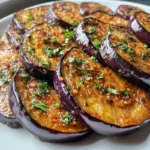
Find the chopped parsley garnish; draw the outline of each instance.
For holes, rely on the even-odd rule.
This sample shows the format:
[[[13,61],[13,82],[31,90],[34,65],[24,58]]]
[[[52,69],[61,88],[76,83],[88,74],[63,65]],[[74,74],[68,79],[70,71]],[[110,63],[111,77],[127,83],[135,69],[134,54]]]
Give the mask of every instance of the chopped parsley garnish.
[[[49,87],[47,82],[39,82],[37,85],[37,86],[41,93],[45,93],[49,92]]]
[[[128,60],[132,62],[136,62],[134,57],[132,57]]]
[[[88,33],[92,34],[96,32],[96,28],[94,27],[89,27],[88,32]]]
[[[1,79],[3,85],[4,85],[10,82],[10,78],[9,80],[4,74]]]
[[[101,79],[104,78],[104,73],[101,73],[98,77],[97,75],[97,79]]]
[[[118,90],[114,89],[113,87],[109,87],[107,90],[109,93],[114,94],[118,94]]]
[[[11,70],[10,68],[9,73],[13,75],[14,73],[15,75],[16,70],[12,69]]]
[[[28,51],[27,49],[27,54],[28,52],[31,56],[34,52],[35,54],[35,48],[31,46],[30,46]]]
[[[146,53],[142,53],[141,55],[141,59],[144,60],[146,59],[148,55]]]
[[[51,66],[51,62],[41,62],[41,63],[44,67],[48,67]]]
[[[53,55],[53,51],[50,47],[46,47],[46,48],[42,50],[46,55],[47,53],[47,56],[51,58]]]
[[[47,107],[46,109],[47,106],[45,102],[38,103],[34,100],[32,100],[31,103],[34,107],[42,110],[43,111],[47,111]]]
[[[75,27],[80,23],[78,21],[74,20],[73,21],[73,26]]]
[[[52,105],[55,106],[53,107],[60,108],[61,103],[60,105],[60,103],[57,103]]]
[[[136,41],[136,39],[133,35],[129,34],[127,34],[128,39],[130,39]]]
[[[64,33],[65,38],[68,39],[73,39],[74,35],[74,32],[72,31],[68,31]]]
[[[94,85],[94,89],[100,89],[101,86],[96,83]]]
[[[64,116],[63,116],[61,120],[63,124],[68,125],[72,122],[76,120],[74,116],[70,115],[67,111]]]
[[[24,83],[28,83],[26,82],[30,80],[30,75],[26,73],[21,73],[20,76],[24,78],[23,79],[22,82]]]
[[[46,41],[44,38],[43,42],[44,44],[48,44],[49,43],[47,39]]]
[[[27,34],[27,38],[30,38],[28,39],[32,38],[31,34]]]
[[[147,102],[143,99],[141,101],[142,106],[143,105]]]
[[[28,23],[34,20],[33,14],[30,12],[29,11],[29,15],[26,20]]]
[[[85,78],[87,81],[91,80],[92,77],[87,74],[85,74]]]
[[[130,92],[128,91],[122,90],[120,91],[123,96],[130,96]]]
[[[93,43],[95,47],[100,47],[101,46],[101,42],[97,39],[94,39]]]
[[[88,102],[86,101],[84,101],[84,106],[88,106]]]
[[[56,38],[49,35],[48,38],[50,38],[52,43],[57,43],[57,39]]]

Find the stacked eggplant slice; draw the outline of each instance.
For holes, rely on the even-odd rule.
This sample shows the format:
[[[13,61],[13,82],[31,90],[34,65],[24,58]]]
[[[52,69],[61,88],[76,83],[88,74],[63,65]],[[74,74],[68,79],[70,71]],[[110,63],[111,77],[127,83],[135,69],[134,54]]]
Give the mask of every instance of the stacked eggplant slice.
[[[122,5],[117,8],[116,13],[106,6],[98,3],[90,2],[85,2],[78,4],[71,2],[55,2],[48,6],[44,6],[28,9],[21,10],[15,13],[11,23],[2,35],[0,41],[0,121],[11,127],[23,127],[36,137],[44,141],[66,142],[80,139],[89,134],[92,130],[100,134],[107,135],[121,135],[129,133],[147,124],[150,119],[150,99],[149,95],[150,83],[150,51],[149,14],[134,6]]]

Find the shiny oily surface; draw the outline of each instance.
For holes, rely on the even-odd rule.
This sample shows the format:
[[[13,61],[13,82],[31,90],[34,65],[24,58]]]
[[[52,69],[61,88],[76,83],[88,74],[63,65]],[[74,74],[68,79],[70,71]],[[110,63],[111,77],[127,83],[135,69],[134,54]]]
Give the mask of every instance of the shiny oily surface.
[[[58,25],[54,25],[50,26],[49,24],[41,24],[43,25],[39,25],[34,28],[28,33],[25,36],[22,47],[23,52],[29,61],[39,66],[43,66],[52,71],[55,71],[59,58],[64,52],[68,50],[74,45],[76,45],[72,40],[73,36],[73,32],[64,29]]]
[[[139,11],[143,11],[143,10],[137,7],[136,7],[129,5],[120,5],[117,9],[116,11],[117,13],[118,14],[122,17],[126,19],[131,19],[129,18],[135,14],[135,13]]]
[[[83,2],[83,4],[82,2],[80,6],[81,8],[84,13],[84,14],[88,15],[98,11],[101,11],[109,14],[113,14],[112,10],[106,6],[102,5],[98,3],[92,2]]]
[[[9,106],[8,99],[8,94],[9,84],[15,72],[16,72],[20,65],[19,58],[19,52],[12,48],[8,49],[5,48],[9,48],[8,47],[6,42],[6,46],[5,43],[2,49],[0,43],[0,113],[5,116],[8,117],[14,117],[14,116],[11,111]],[[2,42],[1,40],[0,38],[0,42]],[[1,38],[3,38],[2,36]]]
[[[22,69],[17,75],[15,82],[16,84],[17,91],[19,95],[20,99],[23,104],[23,106],[28,113],[29,113],[30,117],[43,127],[44,127],[58,131],[63,132],[73,133],[78,132],[85,131],[87,130],[87,126],[76,119],[73,112],[68,112],[59,99],[57,94],[56,93],[56,92],[47,82],[39,80],[35,78],[30,76],[25,70],[26,69]]]
[[[149,33],[150,31],[150,14],[149,14],[145,12],[139,12],[135,14],[136,17],[139,24],[145,28]]]
[[[28,30],[37,25],[41,23],[45,23],[49,22],[49,16],[48,18],[49,8],[50,10],[49,6],[40,6],[42,7],[32,8],[34,9],[29,9],[25,10],[25,9],[19,11],[14,14],[15,19],[16,19],[23,28]]]
[[[110,15],[102,12],[97,12],[93,14],[92,13],[91,17],[96,19],[105,23],[108,23],[112,25],[125,26],[129,25],[128,24],[128,21],[122,18],[115,16]]]
[[[147,45],[140,41],[129,31],[128,31],[124,28],[112,28],[111,34],[109,38],[111,44],[113,49],[124,59],[129,63],[140,70],[146,73],[150,74],[150,58],[149,49]]]
[[[56,2],[52,4],[52,10],[59,19],[64,21],[73,26],[75,26],[84,19],[80,12],[79,6],[75,3],[71,2]]]
[[[79,49],[75,48],[67,54],[62,63],[62,76],[66,85],[70,91],[73,97],[76,104],[91,116],[107,123],[119,126],[124,127],[141,124],[144,121],[150,118],[150,103],[149,98],[147,92],[129,83],[107,67],[104,67],[98,63],[92,60],[92,58],[87,55],[83,54]]]

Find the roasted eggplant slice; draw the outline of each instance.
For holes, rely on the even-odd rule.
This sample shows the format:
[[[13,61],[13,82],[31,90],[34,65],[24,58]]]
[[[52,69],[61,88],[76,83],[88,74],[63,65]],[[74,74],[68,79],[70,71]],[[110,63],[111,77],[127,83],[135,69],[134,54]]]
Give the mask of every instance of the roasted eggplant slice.
[[[69,27],[76,26],[83,20],[83,16],[81,15],[79,7],[76,3],[70,2],[56,2],[51,5],[50,15],[52,23],[53,22],[58,22],[61,26],[65,27]]]
[[[28,69],[31,74],[39,78],[40,77],[45,78],[49,80],[53,79],[52,78],[53,71],[55,71],[59,58],[64,52],[68,50],[74,45],[76,45],[72,40],[74,34],[73,32],[68,30],[69,29],[64,29],[58,25],[54,25],[50,26],[49,24],[43,24],[37,26],[32,29],[25,35],[23,43],[21,49],[22,57],[22,61],[23,63]]]
[[[9,39],[10,43],[12,43],[13,46],[17,49],[21,48],[20,47],[21,42],[22,38],[20,34],[17,33],[12,24],[10,24],[7,30],[6,35],[7,33],[7,38]]]
[[[148,93],[144,90],[135,86],[123,79],[109,68],[105,67],[98,63],[90,59],[90,57],[82,52],[79,48],[73,48],[64,55],[61,60],[56,72],[54,76],[54,86],[61,98],[61,101],[71,109],[74,109],[76,113],[80,115],[89,126],[95,131],[101,134],[108,135],[116,135],[125,134],[130,132],[136,129],[149,122],[150,116],[150,102]]]
[[[16,74],[12,82],[9,92],[9,99],[11,107],[16,117],[22,125],[25,128],[36,137],[42,140],[47,141],[60,141],[58,142],[70,141],[75,140],[82,137],[86,135],[90,132],[89,131],[88,127],[76,117],[75,116],[73,111],[68,111],[63,105],[59,99],[57,94],[53,87],[49,87],[51,86],[46,82],[41,80],[39,80],[29,75],[27,71],[22,66]]]
[[[131,18],[130,25],[132,30],[139,39],[145,43],[149,45],[150,45],[150,14],[149,14],[145,12],[140,11],[140,12],[135,13],[135,15]]]
[[[108,32],[111,26],[108,24],[102,22],[93,18],[86,18],[80,23],[76,30],[76,40],[77,42],[83,49],[85,51],[94,58],[95,56],[99,62],[104,65],[105,65],[105,63],[102,58],[98,50],[99,49],[101,45],[101,41],[104,39]]]
[[[131,16],[132,16],[137,12],[141,11],[143,10],[139,8],[134,6],[128,5],[121,5],[117,8],[116,13],[116,14],[125,19],[129,20]]]
[[[11,46],[8,42],[7,40],[6,33],[4,33],[0,40],[0,122],[4,123],[13,128],[16,128],[20,126],[18,122],[14,116],[10,108],[8,100],[8,91],[11,78],[12,80],[13,75],[17,69],[18,69],[20,64],[19,61],[19,52],[14,49],[10,48]],[[10,49],[7,49],[8,48]]]
[[[107,65],[109,65],[113,70],[117,72],[122,76],[134,83],[145,88],[149,88],[150,84],[150,57],[149,50],[148,46],[143,43],[136,38],[131,32],[122,27],[123,28],[117,27],[119,28],[112,28],[110,33],[108,33],[108,34],[102,45],[100,52]]]
[[[108,13],[100,12],[96,12],[92,14],[89,16],[105,23],[108,23],[112,25],[123,26],[127,26],[128,25],[128,21],[119,17],[107,14]]]
[[[98,11],[104,12],[109,14],[113,14],[113,11],[109,8],[108,7],[98,3],[92,2],[84,2],[82,3],[81,3],[80,7],[83,13],[83,15],[88,15]]]
[[[13,19],[12,18],[12,23],[17,32],[22,35],[23,34],[25,33],[30,29],[39,24],[44,23],[48,23],[50,18],[49,17],[49,8],[50,10],[49,6],[43,6],[39,7],[30,9],[24,9],[19,11],[15,13]]]

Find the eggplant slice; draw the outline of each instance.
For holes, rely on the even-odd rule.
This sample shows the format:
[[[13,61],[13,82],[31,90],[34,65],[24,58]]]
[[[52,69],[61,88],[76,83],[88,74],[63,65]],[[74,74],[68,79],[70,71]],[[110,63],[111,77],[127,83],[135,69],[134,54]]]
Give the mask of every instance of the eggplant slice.
[[[74,111],[68,111],[63,105],[59,99],[54,88],[49,85],[46,81],[40,80],[33,77],[28,74],[24,67],[21,67],[17,73],[15,75],[10,88],[9,93],[9,101],[12,109],[16,117],[22,125],[25,128],[36,137],[40,139],[40,140],[49,141],[66,142],[79,139],[80,138],[88,134],[89,132],[87,125],[81,121],[74,115]]]
[[[89,126],[95,131],[101,134],[108,135],[116,135],[125,134],[130,132],[136,129],[149,122],[150,116],[150,102],[148,93],[144,90],[135,86],[123,79],[109,68],[105,67],[98,63],[92,60],[89,56],[84,53],[78,48],[73,48],[65,54],[60,61],[60,63],[54,76],[54,86],[61,98],[61,101],[71,109],[74,109],[76,113],[80,115]]]
[[[83,15],[82,17],[78,4],[71,2],[54,2],[51,6],[50,14],[51,20],[51,22],[58,22],[61,26],[66,27],[74,27],[78,25],[83,19]]]
[[[7,39],[7,36],[5,32],[0,39],[0,122],[1,122],[8,125],[8,126],[13,128],[17,128],[21,125],[19,123],[12,112],[10,108],[8,100],[9,96],[8,95],[8,91],[10,83],[11,80],[15,72],[19,67],[20,66],[19,59],[19,52],[12,48],[12,47]]]
[[[105,63],[101,56],[101,55],[98,50],[99,47],[100,49],[101,43],[101,42],[106,36],[110,28],[110,25],[102,22],[93,18],[87,18],[83,20],[76,29],[76,41],[83,49],[85,51],[94,58],[96,58],[101,64],[105,65]]]
[[[131,18],[130,25],[131,28],[135,35],[142,41],[150,46],[150,22],[149,24],[150,20],[150,14],[149,14],[145,12],[140,11],[140,12],[135,13],[135,15]]]
[[[122,18],[115,16],[102,12],[96,12],[92,14],[89,16],[105,23],[108,23],[112,25],[123,26],[127,26],[128,25],[128,21]]]
[[[17,32],[11,23],[8,27],[6,34],[7,34],[7,37],[12,45],[17,49],[21,48],[20,47],[21,42],[22,38],[23,37],[19,34]]]
[[[42,23],[48,23],[50,19],[49,15],[49,11],[50,7],[48,6],[40,6],[42,7],[38,7],[30,9],[24,9],[19,11],[15,13],[13,18],[12,21],[13,26],[20,35],[22,35],[26,33],[26,32],[35,26]]]
[[[85,2],[81,3],[80,7],[83,13],[83,15],[89,15],[95,12],[99,11],[107,13],[111,15],[113,14],[113,11],[109,8],[108,7],[98,3],[92,2]]]
[[[57,63],[58,65],[59,58],[64,52],[68,50],[75,45],[76,45],[73,41],[72,39],[74,35],[74,33],[73,32],[68,30],[69,29],[64,29],[58,25],[52,25],[46,24],[42,24],[35,27],[28,32],[24,37],[23,43],[21,47],[22,59],[23,63],[31,74],[39,78],[44,78],[50,80],[52,80],[53,73],[56,69]]]
[[[148,46],[143,43],[136,38],[132,33],[125,28],[117,27],[111,29],[110,33],[108,33],[106,40],[105,39],[103,43],[100,52],[102,57],[108,66],[110,66],[114,71],[119,73],[119,74],[135,84],[149,89],[150,85],[150,57],[149,50]]]
[[[132,16],[137,12],[141,11],[143,10],[139,8],[134,6],[128,5],[121,5],[117,8],[116,13],[116,14],[125,19],[129,20],[131,16]]]

